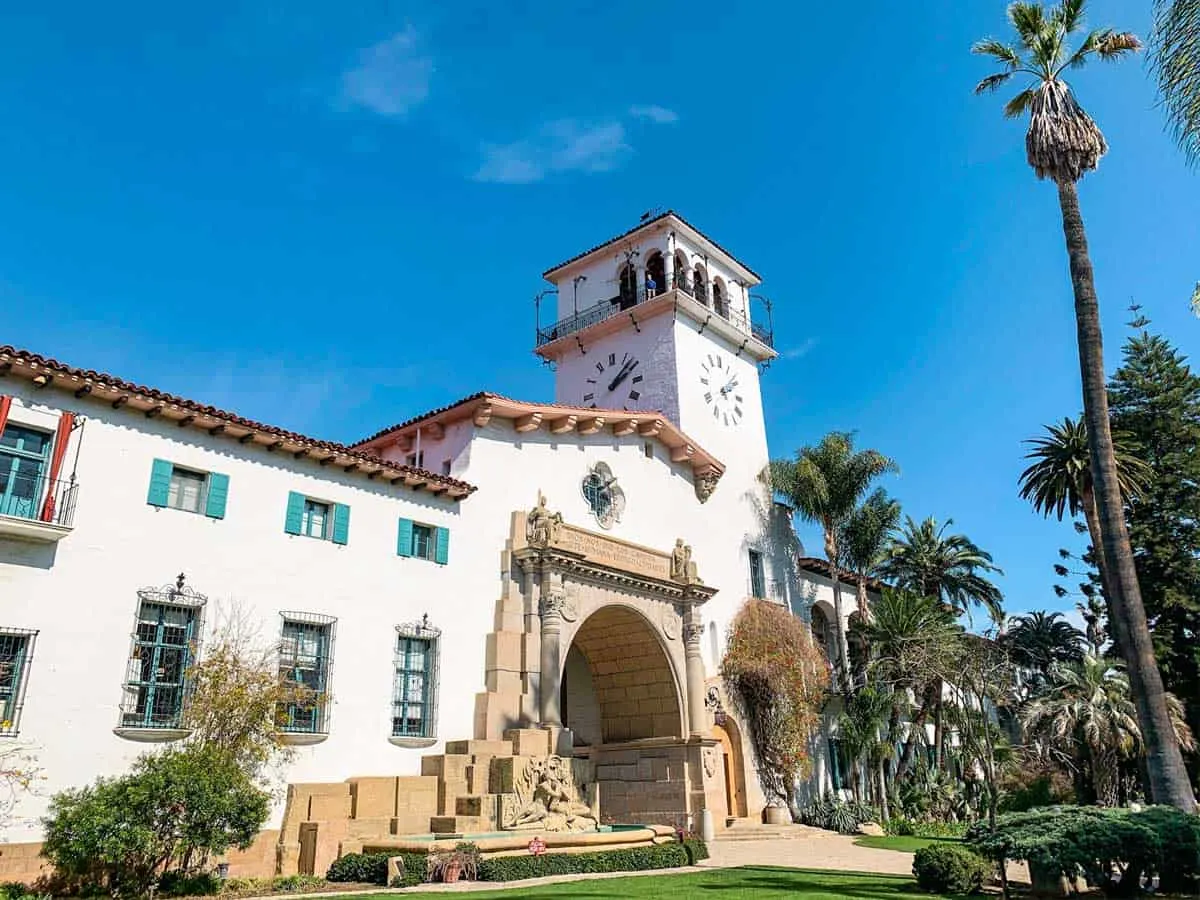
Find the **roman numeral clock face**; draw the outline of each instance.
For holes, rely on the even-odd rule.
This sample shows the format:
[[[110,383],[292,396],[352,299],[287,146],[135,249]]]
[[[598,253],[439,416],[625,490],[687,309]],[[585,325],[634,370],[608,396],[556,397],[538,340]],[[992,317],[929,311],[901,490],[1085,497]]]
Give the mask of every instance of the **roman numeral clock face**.
[[[615,353],[610,353],[596,360],[590,375],[586,380],[582,397],[582,404],[591,408],[620,409],[634,409],[641,396],[643,373],[639,371],[640,361],[628,353],[619,356]]]
[[[737,426],[742,421],[744,401],[739,384],[739,379],[733,368],[732,364],[719,354],[709,354],[701,360],[699,380],[704,402],[711,411],[711,415],[715,421],[729,427]]]

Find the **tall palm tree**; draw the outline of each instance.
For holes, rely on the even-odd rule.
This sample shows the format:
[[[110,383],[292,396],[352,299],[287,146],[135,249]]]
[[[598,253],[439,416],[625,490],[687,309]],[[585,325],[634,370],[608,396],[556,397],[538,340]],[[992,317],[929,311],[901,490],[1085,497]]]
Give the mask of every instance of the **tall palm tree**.
[[[1200,0],[1155,0],[1156,15],[1152,37],[1152,58],[1170,125],[1181,147],[1191,162],[1200,161]]]
[[[1138,718],[1147,746],[1152,800],[1190,811],[1196,807],[1179,747],[1172,731],[1161,676],[1157,668],[1124,519],[1110,427],[1098,303],[1076,185],[1085,173],[1094,170],[1108,148],[1102,132],[1079,104],[1062,75],[1067,68],[1080,68],[1093,57],[1112,61],[1141,48],[1137,36],[1107,28],[1088,32],[1073,50],[1070,39],[1082,31],[1085,0],[1063,0],[1048,10],[1038,2],[1015,2],[1008,7],[1008,18],[1019,38],[1017,47],[992,39],[977,42],[972,49],[999,62],[1003,69],[978,83],[976,93],[993,92],[1016,75],[1032,79],[1005,107],[1005,114],[1015,118],[1030,112],[1030,124],[1026,137],[1027,160],[1039,178],[1051,178],[1057,187],[1073,287],[1085,418],[1088,430],[1091,466],[1114,613],[1113,626],[1118,645],[1125,651]]]
[[[823,533],[825,554],[829,563],[833,585],[839,667],[843,681],[850,673],[841,596],[839,530],[853,513],[876,479],[887,473],[898,471],[894,461],[873,449],[855,450],[852,433],[835,431],[824,436],[817,445],[801,447],[794,459],[772,460],[768,471],[771,488],[784,497],[802,520],[819,525]]]
[[[884,686],[868,684],[848,696],[838,718],[838,738],[851,763],[851,787],[856,801],[863,802],[862,770],[868,772],[868,783],[874,781],[875,793],[885,820],[891,817],[888,808],[885,766],[893,751],[887,732],[891,712],[895,704],[893,692]]]
[[[842,524],[839,529],[838,542],[844,567],[856,576],[859,620],[866,623],[870,616],[867,594],[867,579],[876,575],[885,557],[890,534],[899,524],[901,509],[899,502],[889,496],[883,488],[877,488]]]
[[[1143,742],[1135,707],[1130,697],[1130,684],[1120,661],[1099,657],[1089,653],[1078,664],[1055,667],[1043,692],[1031,699],[1022,712],[1022,725],[1031,736],[1038,737],[1074,757],[1080,770],[1087,773],[1096,802],[1112,807],[1118,803],[1118,778],[1120,759],[1132,757]],[[1172,694],[1167,694],[1168,714],[1176,742],[1189,749],[1195,745],[1184,718],[1182,705]]]
[[[1083,512],[1107,604],[1111,593],[1107,586],[1107,569],[1103,551],[1103,543],[1091,471],[1087,429],[1082,419],[1063,418],[1062,424],[1044,426],[1048,436],[1031,439],[1032,448],[1025,457],[1033,461],[1019,476],[1020,497],[1030,501],[1036,511],[1047,517],[1053,513],[1060,522],[1066,513],[1073,517]],[[1121,434],[1113,433],[1113,442],[1117,476],[1123,503],[1143,490],[1151,475],[1149,467],[1129,451]],[[1110,621],[1114,616],[1114,610],[1109,608]]]
[[[993,563],[991,556],[963,534],[945,534],[954,521],[949,519],[939,528],[936,518],[928,517],[919,524],[907,516],[903,530],[892,538],[886,557],[879,567],[880,574],[898,586],[938,600],[957,616],[967,612],[974,606],[981,606],[996,623],[1003,622],[1002,595],[998,587],[985,577],[985,573],[1004,574]]]
[[[1080,661],[1084,654],[1084,636],[1081,631],[1062,618],[1062,612],[1035,611],[1030,614],[1016,617],[1002,641],[1011,651],[1014,661],[1019,665],[1036,671],[1044,680],[1055,666]]]
[[[900,738],[901,699],[911,690],[923,698],[910,723],[904,751],[895,772],[895,778],[902,778],[911,767],[917,741],[940,694],[943,676],[952,670],[964,648],[962,628],[955,622],[952,612],[936,599],[910,591],[885,588],[874,608],[872,619],[860,626],[872,652],[867,674],[873,681],[886,683],[893,688],[895,703],[888,732],[889,743]]]

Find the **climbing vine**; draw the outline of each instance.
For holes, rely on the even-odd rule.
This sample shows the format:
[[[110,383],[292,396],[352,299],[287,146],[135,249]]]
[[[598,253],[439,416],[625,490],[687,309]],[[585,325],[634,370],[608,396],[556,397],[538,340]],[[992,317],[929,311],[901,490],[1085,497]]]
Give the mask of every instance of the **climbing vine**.
[[[820,725],[820,713],[829,683],[829,668],[824,654],[815,643],[806,625],[783,607],[763,600],[749,600],[741,607],[731,626],[721,673],[746,720],[757,760],[760,782],[769,801],[789,804],[796,779],[808,774],[810,741]]]

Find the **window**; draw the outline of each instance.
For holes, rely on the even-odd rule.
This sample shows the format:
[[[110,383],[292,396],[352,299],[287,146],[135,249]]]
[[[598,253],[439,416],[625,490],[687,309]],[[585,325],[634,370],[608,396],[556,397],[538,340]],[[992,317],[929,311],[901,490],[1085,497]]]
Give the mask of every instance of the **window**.
[[[228,493],[229,477],[221,473],[205,472],[179,467],[166,460],[155,459],[153,463],[147,501],[149,505],[161,508],[169,508],[202,514],[210,518],[224,519]]]
[[[750,578],[750,592],[752,597],[759,598],[766,598],[766,593],[763,556],[761,552],[751,548],[748,554],[749,558]]]
[[[446,458],[442,463],[441,471],[443,475],[447,476],[451,475],[452,467],[452,460]]]
[[[419,623],[398,627],[395,654],[395,670],[392,709],[392,737],[431,738],[436,735],[436,714],[439,630],[428,625],[428,616]]]
[[[293,535],[310,537],[322,540],[329,540],[336,544],[343,545],[348,543],[349,518],[350,512],[349,506],[312,498],[300,493],[293,491],[289,493],[285,521],[285,532]]]
[[[294,686],[294,696],[289,702],[280,704],[276,712],[277,727],[283,732],[309,734],[327,734],[328,689],[334,618],[325,616],[297,613],[284,613],[283,618],[279,670],[281,678]]]
[[[835,738],[829,740],[829,751],[831,784],[834,790],[850,789],[850,782],[849,775],[851,762],[841,740]]]
[[[327,527],[329,520],[329,504],[305,498],[302,516],[302,533],[307,536],[324,539],[327,535]]]
[[[415,453],[411,453],[406,456],[406,465],[416,468],[424,468],[424,450]]]
[[[0,735],[16,735],[18,731],[29,667],[32,658],[33,646],[37,632],[23,629],[0,629]]]
[[[198,630],[198,608],[173,605],[142,597],[139,607],[125,687],[125,700],[122,706],[122,726],[132,728],[180,728],[187,673],[195,654],[195,642]]]
[[[446,528],[420,523],[407,519],[399,519],[397,550],[398,556],[427,560],[444,565],[448,562],[448,552],[449,532]]]
[[[37,503],[42,490],[43,469],[51,441],[51,435],[23,427],[9,424],[0,436],[0,514],[29,519],[37,517]]]

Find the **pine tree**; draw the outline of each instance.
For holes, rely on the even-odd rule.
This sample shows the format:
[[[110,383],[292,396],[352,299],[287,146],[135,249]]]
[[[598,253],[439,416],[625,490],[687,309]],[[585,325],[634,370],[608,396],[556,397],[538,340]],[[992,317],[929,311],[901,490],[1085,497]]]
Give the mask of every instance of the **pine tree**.
[[[1151,467],[1152,476],[1143,493],[1128,502],[1126,513],[1139,581],[1166,689],[1176,694],[1186,705],[1188,722],[1194,729],[1200,726],[1200,453],[1200,376],[1192,372],[1186,360],[1165,338],[1144,331],[1130,338],[1123,351],[1123,363],[1109,383],[1113,428],[1129,434],[1133,452]]]

